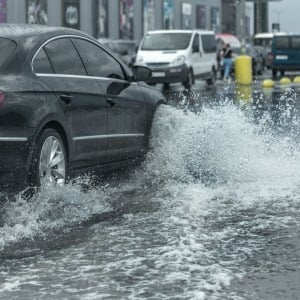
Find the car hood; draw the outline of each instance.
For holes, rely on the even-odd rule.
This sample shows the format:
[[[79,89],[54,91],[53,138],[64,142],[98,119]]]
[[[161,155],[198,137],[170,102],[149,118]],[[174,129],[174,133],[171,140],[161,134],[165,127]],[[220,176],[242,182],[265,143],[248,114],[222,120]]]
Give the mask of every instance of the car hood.
[[[162,51],[142,51],[137,54],[137,58],[142,57],[144,63],[156,63],[160,62],[171,63],[177,57],[184,54],[184,51],[174,50],[164,50]]]

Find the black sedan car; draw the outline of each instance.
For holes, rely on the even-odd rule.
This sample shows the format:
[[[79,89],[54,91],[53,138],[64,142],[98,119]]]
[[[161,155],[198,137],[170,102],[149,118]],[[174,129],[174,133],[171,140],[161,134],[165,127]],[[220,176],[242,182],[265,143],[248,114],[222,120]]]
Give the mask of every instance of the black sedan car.
[[[156,109],[160,104],[165,103],[164,96],[158,91],[151,88],[143,82],[151,77],[151,70],[141,66],[134,67],[133,72],[129,71],[126,66],[91,36],[80,31],[64,28],[58,28],[39,25],[25,25],[3,24],[0,28],[0,180],[0,192],[12,186],[34,186],[63,184],[73,172],[96,166],[124,165],[143,157],[147,150],[149,134]]]

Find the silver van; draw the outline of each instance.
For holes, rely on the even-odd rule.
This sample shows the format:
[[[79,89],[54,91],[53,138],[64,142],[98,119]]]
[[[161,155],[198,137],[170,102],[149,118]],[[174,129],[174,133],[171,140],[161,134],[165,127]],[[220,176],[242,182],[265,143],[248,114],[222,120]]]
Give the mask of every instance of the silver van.
[[[216,55],[216,40],[214,31],[198,30],[156,30],[154,31],[149,31],[143,38],[139,46],[136,58],[136,64],[141,65],[145,65],[151,68],[153,72],[149,84],[163,83],[166,87],[171,83],[182,83],[185,88],[190,89],[196,78],[205,79],[208,85],[214,84],[216,77],[217,66]]]

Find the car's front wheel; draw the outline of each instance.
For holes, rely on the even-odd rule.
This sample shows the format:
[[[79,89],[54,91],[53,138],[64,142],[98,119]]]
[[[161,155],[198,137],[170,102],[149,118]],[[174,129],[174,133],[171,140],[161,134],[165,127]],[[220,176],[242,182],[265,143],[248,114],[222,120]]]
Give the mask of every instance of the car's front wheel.
[[[38,186],[49,186],[64,185],[66,180],[67,168],[67,161],[65,148],[61,137],[57,131],[51,128],[46,128],[39,136],[34,150],[30,177],[30,181],[31,185]]]

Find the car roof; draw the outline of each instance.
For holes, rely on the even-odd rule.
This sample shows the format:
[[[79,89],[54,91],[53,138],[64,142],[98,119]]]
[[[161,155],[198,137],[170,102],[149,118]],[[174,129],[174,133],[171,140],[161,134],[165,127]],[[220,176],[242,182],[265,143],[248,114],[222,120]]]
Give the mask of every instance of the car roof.
[[[300,35],[300,33],[288,33],[286,34],[274,35],[274,38],[291,37],[299,37]]]
[[[74,29],[61,27],[53,27],[45,25],[27,24],[9,24],[0,24],[0,39],[8,39],[16,43],[16,47],[13,52],[9,55],[5,61],[1,66],[1,73],[21,74],[23,72],[28,72],[28,68],[30,68],[30,63],[33,57],[36,52],[46,41],[50,40],[55,37],[64,36],[79,36],[81,37],[95,40],[97,42],[94,38],[87,34],[83,32]],[[25,61],[29,62],[26,64],[22,63]]]
[[[82,32],[75,29],[68,28],[62,27],[53,27],[45,25],[31,24],[16,24],[2,23],[0,26],[0,37],[9,38],[15,40],[24,39],[38,36],[43,35],[46,39],[52,36],[59,35],[73,35],[88,36]]]

